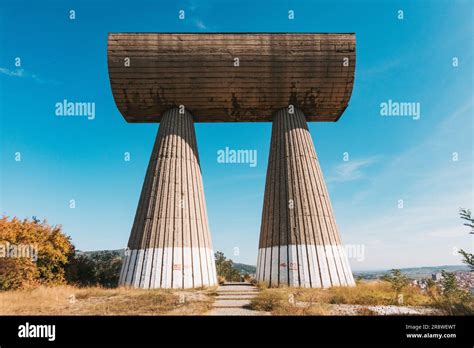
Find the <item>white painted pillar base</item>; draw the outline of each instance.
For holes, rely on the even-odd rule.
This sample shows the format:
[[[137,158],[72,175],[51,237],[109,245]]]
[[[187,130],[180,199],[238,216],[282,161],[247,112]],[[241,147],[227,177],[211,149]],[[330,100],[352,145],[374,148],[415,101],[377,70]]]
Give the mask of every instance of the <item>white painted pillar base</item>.
[[[204,286],[213,286],[217,285],[217,280],[214,256],[213,250],[205,248],[149,248],[151,249],[129,250],[124,260],[119,282],[122,285],[126,285],[137,288],[194,288]]]
[[[354,286],[355,282],[348,263],[347,256],[343,247],[339,245],[315,246],[317,245],[284,245],[265,248],[260,248],[258,254],[256,277],[258,281],[270,287],[277,287],[281,285],[285,285],[298,287],[327,288],[334,286]]]

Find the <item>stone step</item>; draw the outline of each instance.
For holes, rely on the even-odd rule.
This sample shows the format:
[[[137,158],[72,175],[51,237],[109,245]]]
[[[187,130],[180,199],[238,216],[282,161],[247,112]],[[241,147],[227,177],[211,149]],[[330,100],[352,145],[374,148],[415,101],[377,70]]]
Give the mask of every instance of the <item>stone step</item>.
[[[260,291],[258,290],[248,290],[244,289],[236,290],[223,290],[219,289],[215,292],[222,293],[233,293],[237,292],[242,293],[257,293]]]
[[[238,294],[247,295],[252,295],[260,293],[257,291],[253,291],[241,292],[243,291],[236,292],[238,291],[232,292],[225,292],[217,291],[217,294],[220,295],[240,295]]]
[[[220,286],[243,286],[254,287],[256,286],[250,283],[242,282],[227,282]]]
[[[241,307],[249,305],[251,301],[249,300],[222,300],[218,299],[213,303],[213,307],[221,308],[228,307]]]
[[[242,295],[238,296],[230,295],[222,295],[224,296],[219,296],[215,299],[220,300],[237,299],[252,299],[256,297],[256,295]]]
[[[216,315],[221,316],[226,315],[237,316],[235,315],[242,316],[253,316],[270,315],[270,313],[266,312],[254,311],[254,310],[238,307],[230,307],[218,308],[214,307],[209,313],[208,311],[208,315]]]
[[[217,289],[226,291],[229,290],[245,290],[243,291],[252,290],[258,290],[258,288],[251,286],[221,286]]]

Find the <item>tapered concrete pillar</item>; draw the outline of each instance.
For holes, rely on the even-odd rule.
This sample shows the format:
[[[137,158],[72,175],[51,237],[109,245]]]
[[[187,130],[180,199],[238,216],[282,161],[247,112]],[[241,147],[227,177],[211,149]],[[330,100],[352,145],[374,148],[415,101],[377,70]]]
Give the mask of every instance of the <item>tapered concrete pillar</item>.
[[[346,255],[342,246],[328,194],[304,114],[296,108],[291,115],[287,108],[274,113],[270,153],[267,173],[257,266],[257,280],[273,287],[283,285],[311,287],[350,286],[355,284]]]
[[[125,258],[120,277],[119,284],[128,286],[144,288],[187,288],[217,285],[216,272],[207,216],[203,187],[192,115],[188,111],[181,115],[178,109],[171,109],[163,114],[145,178],[128,245],[129,249]]]

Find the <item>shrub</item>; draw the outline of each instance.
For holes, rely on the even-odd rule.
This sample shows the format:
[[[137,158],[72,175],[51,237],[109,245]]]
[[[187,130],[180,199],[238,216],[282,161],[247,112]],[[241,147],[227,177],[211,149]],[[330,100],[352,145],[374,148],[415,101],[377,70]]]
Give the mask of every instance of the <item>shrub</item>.
[[[225,257],[224,253],[217,251],[214,256],[215,256],[215,260],[217,275],[220,278],[222,278],[227,281],[235,282],[239,282],[243,279],[238,269],[235,268],[232,260]]]
[[[75,254],[71,259],[67,269],[67,277],[69,282],[81,286],[93,286],[97,285],[108,288],[117,287],[122,263],[122,259],[120,255],[117,251],[98,251],[88,255],[81,253]]]
[[[261,292],[256,298],[252,299],[250,306],[252,309],[260,311],[273,311],[285,305],[288,301],[288,297],[286,293],[277,289],[271,289],[273,290]]]
[[[23,288],[28,285],[32,286],[35,282],[38,276],[38,272],[36,266],[33,261],[24,258],[18,259],[5,258],[0,260],[0,290],[7,290]]]
[[[20,220],[15,217],[10,220],[4,215],[0,220],[0,244],[4,253],[8,249],[15,247],[19,250],[21,246],[26,247],[35,254],[35,259],[18,255],[11,257],[13,255],[3,255],[0,259],[0,289],[5,290],[21,288],[33,284],[45,284],[49,285],[65,283],[65,267],[74,251],[74,248],[70,241],[70,237],[63,233],[60,225],[50,226],[45,219],[42,223],[33,217],[32,221],[28,219]]]
[[[382,279],[389,282],[392,286],[392,287],[398,295],[399,294],[401,293],[403,288],[405,288],[408,284],[408,279],[406,275],[402,273],[399,269],[392,269],[389,274],[385,275]]]
[[[92,286],[96,284],[95,278],[94,263],[91,258],[84,254],[75,254],[71,258],[66,270],[66,274],[68,282],[76,285],[83,286]]]
[[[440,285],[436,291],[432,290],[429,292],[434,299],[438,307],[447,315],[474,315],[474,305],[473,296],[467,291],[459,287],[454,273],[442,271],[442,280]]]

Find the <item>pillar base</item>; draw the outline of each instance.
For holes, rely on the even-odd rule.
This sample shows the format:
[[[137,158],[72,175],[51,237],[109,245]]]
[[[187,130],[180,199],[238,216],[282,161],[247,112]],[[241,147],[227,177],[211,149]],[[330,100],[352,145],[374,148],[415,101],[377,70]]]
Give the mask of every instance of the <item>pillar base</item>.
[[[121,274],[122,284],[137,288],[195,288],[205,286],[212,286],[217,285],[215,278],[215,271],[213,270],[214,260],[213,250],[206,248],[150,248],[146,249],[129,250],[125,259]]]
[[[339,245],[325,246],[307,245],[285,245],[259,249],[257,267],[257,280],[270,287],[287,286],[317,288],[328,288],[334,286],[351,286],[355,285],[345,254],[343,247]]]

